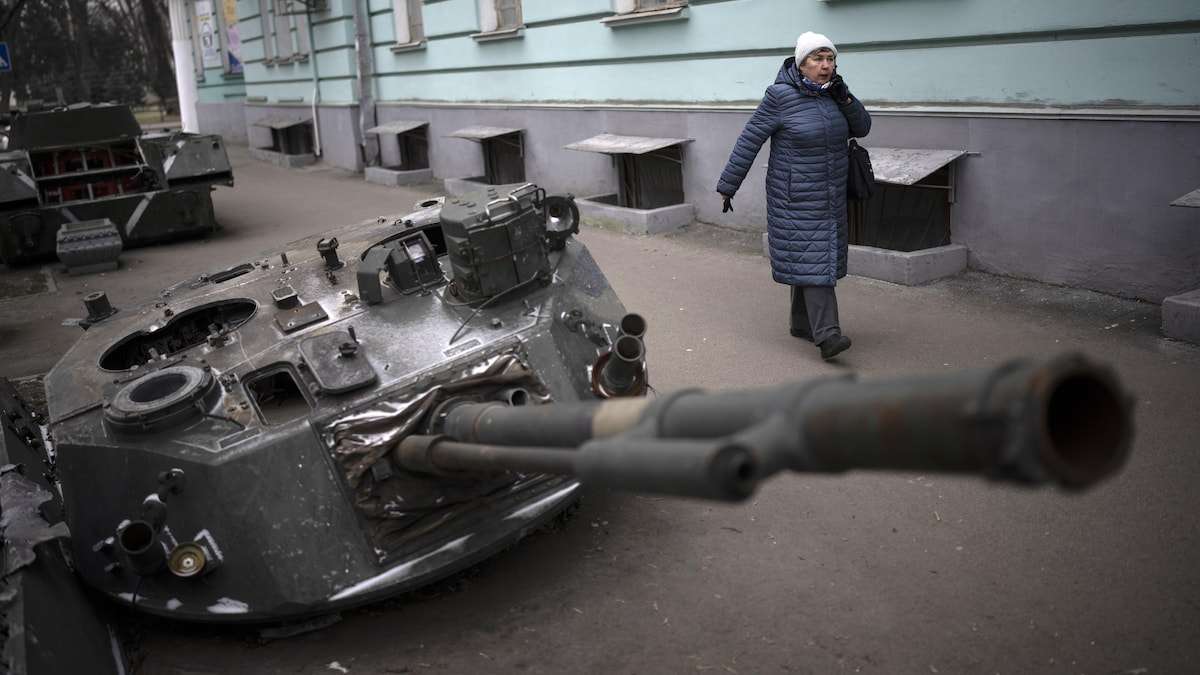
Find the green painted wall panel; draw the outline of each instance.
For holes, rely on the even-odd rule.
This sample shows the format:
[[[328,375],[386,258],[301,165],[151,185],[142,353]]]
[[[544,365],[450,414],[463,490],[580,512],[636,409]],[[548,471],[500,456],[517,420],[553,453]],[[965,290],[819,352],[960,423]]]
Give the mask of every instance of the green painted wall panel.
[[[290,101],[298,99],[305,103],[311,103],[312,97],[312,87],[311,82],[277,83],[270,83],[262,82],[247,86],[247,97],[266,97],[271,104],[283,100]],[[323,80],[320,86],[322,103],[342,103],[355,101],[353,79],[343,79],[341,80]]]
[[[478,32],[479,28],[478,11],[474,0],[446,0],[423,6],[424,28],[427,38],[435,38],[442,35],[470,32]]]
[[[840,68],[855,94],[867,101],[889,103],[937,102],[1080,105],[1124,105],[1152,102],[1156,105],[1186,106],[1200,104],[1200,34],[1050,42],[1038,44],[1005,44],[904,50],[902,60],[893,52],[867,52],[845,55]],[[699,102],[758,101],[779,68],[783,56],[758,57],[605,64],[586,66],[554,66],[442,73],[380,74],[377,89],[381,100]],[[1037,68],[1014,68],[1019,63],[1039,64]]]
[[[382,14],[376,15],[370,17],[370,29],[371,39],[373,43],[391,43],[395,41],[395,32],[393,15],[390,11]],[[390,60],[392,55],[389,51],[386,56]]]
[[[599,13],[607,13],[612,11],[613,4],[612,0],[575,0],[571,2],[563,2],[539,0],[525,0],[522,4],[522,18],[527,23],[567,19]]]
[[[524,15],[530,26],[519,39],[480,43],[464,34],[478,30],[477,0],[442,0],[422,5],[428,43],[424,49],[394,54],[386,47],[394,41],[390,0],[369,0],[371,8],[388,10],[370,17],[378,96],[383,100],[611,101],[712,102],[757,100],[798,33],[810,29],[827,33],[842,46],[841,68],[860,97],[876,102],[981,103],[1077,105],[1200,105],[1200,3],[1193,0],[1077,0],[1068,3],[1039,0],[723,0],[691,5],[687,19],[610,28],[594,16],[611,10],[611,0],[525,0]],[[315,27],[317,49],[353,44],[353,20],[341,20]],[[246,60],[262,59],[261,40],[255,40],[257,21],[241,22]],[[327,74],[322,57],[321,75],[350,75],[355,67],[352,50],[342,50]],[[279,80],[297,76],[248,67],[246,82]],[[328,18],[350,13],[354,0],[332,0]],[[257,0],[239,1],[248,16],[257,12]],[[305,65],[284,67],[308,73]]]
[[[198,100],[205,103],[222,102],[235,98],[239,98],[245,95],[245,85],[242,77],[236,77],[226,80],[222,68],[210,68],[205,70],[203,81],[197,82]]]
[[[313,41],[316,49],[321,50],[341,46],[354,46],[354,23],[352,17],[344,17],[336,21],[313,26]]]

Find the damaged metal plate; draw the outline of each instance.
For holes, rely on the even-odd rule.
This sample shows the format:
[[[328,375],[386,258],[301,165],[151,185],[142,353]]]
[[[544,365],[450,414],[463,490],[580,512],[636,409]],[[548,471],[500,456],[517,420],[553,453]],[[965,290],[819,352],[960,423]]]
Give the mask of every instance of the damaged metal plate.
[[[4,575],[6,576],[31,563],[37,558],[34,548],[45,542],[71,537],[67,523],[59,522],[51,525],[42,517],[42,506],[54,499],[51,493],[20,473],[17,466],[10,464],[0,467],[0,529],[3,533],[5,558],[4,563]]]
[[[319,302],[311,302],[288,310],[280,311],[276,316],[276,322],[280,329],[287,333],[299,330],[308,326],[329,319],[328,315],[322,307]]]
[[[868,147],[872,168],[877,182],[909,186],[914,185],[965,154],[967,150],[917,149],[874,147]]]
[[[694,140],[690,138],[676,138],[625,136],[604,133],[564,146],[566,149],[607,154],[644,154],[669,147],[688,143]]]
[[[334,331],[305,339],[300,344],[300,351],[318,384],[323,391],[334,394],[341,394],[370,385],[376,381],[377,375],[368,359],[365,348],[347,331]]]

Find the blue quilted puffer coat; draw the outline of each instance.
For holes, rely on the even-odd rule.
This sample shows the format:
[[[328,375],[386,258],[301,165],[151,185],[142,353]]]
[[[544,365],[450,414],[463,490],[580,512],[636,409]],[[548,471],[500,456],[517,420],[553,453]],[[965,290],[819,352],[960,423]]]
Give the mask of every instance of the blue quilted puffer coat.
[[[738,139],[716,188],[719,193],[734,196],[767,138],[772,138],[766,182],[769,248],[774,281],[787,285],[832,286],[846,274],[847,236],[846,213],[846,187],[848,171],[848,137],[862,137],[868,134],[872,120],[862,104],[853,96],[850,103],[840,107],[826,92],[812,92],[804,87],[793,58],[788,58]]]

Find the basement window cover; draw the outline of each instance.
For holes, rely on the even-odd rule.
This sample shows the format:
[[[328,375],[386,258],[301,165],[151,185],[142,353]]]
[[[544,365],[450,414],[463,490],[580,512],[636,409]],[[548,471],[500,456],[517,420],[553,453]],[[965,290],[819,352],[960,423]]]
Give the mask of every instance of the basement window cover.
[[[397,120],[378,125],[367,129],[365,133],[369,135],[400,134],[409,132],[429,124],[427,121],[409,120]]]
[[[429,155],[428,122],[419,120],[396,120],[372,127],[366,130],[366,134],[379,136],[381,148],[383,152],[383,139],[393,135],[396,141],[395,150],[395,161],[385,160],[382,167],[395,171],[409,171],[429,169]]]
[[[876,184],[874,193],[869,200],[848,202],[849,243],[907,252],[939,247],[950,244],[952,207],[956,194],[955,160],[967,154],[966,150],[868,147]]]
[[[252,126],[264,127],[274,130],[282,130],[297,125],[311,123],[311,117],[301,117],[286,115],[267,115],[252,123]]]
[[[564,146],[568,149],[606,154],[610,155],[617,171],[618,193],[598,200],[622,207],[645,210],[660,208],[684,203],[682,146],[693,139],[626,136],[602,134],[591,138]]]
[[[947,166],[956,159],[966,154],[966,150],[915,149],[868,147],[876,182],[910,186],[922,181],[943,167]]]
[[[509,128],[485,126],[470,126],[453,132],[448,136],[471,140],[480,141],[515,134],[520,134],[523,130],[519,128]]]
[[[475,180],[482,180],[484,184],[501,185],[526,182],[526,176],[524,162],[523,129],[485,126],[470,126],[451,133],[450,137],[460,138],[475,141],[481,144],[483,154],[484,176]]]
[[[632,136],[624,136],[605,133],[564,146],[566,149],[615,155],[620,154],[627,154],[640,155],[687,143],[693,140],[689,138],[667,138]]]
[[[265,149],[287,155],[306,155],[313,154],[314,150],[313,128],[311,118],[288,115],[268,115],[254,122],[252,126],[262,127],[270,130],[271,142]]]
[[[1200,208],[1200,188],[1198,188],[1186,194],[1171,202],[1171,206],[1183,207]]]

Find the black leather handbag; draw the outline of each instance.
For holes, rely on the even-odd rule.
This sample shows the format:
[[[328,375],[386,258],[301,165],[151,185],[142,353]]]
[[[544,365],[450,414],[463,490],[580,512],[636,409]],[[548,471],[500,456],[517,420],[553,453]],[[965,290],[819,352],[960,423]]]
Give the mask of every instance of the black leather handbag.
[[[859,146],[855,139],[850,139],[848,146],[848,162],[847,199],[852,200],[865,200],[871,197],[874,191],[875,180],[868,149]]]

